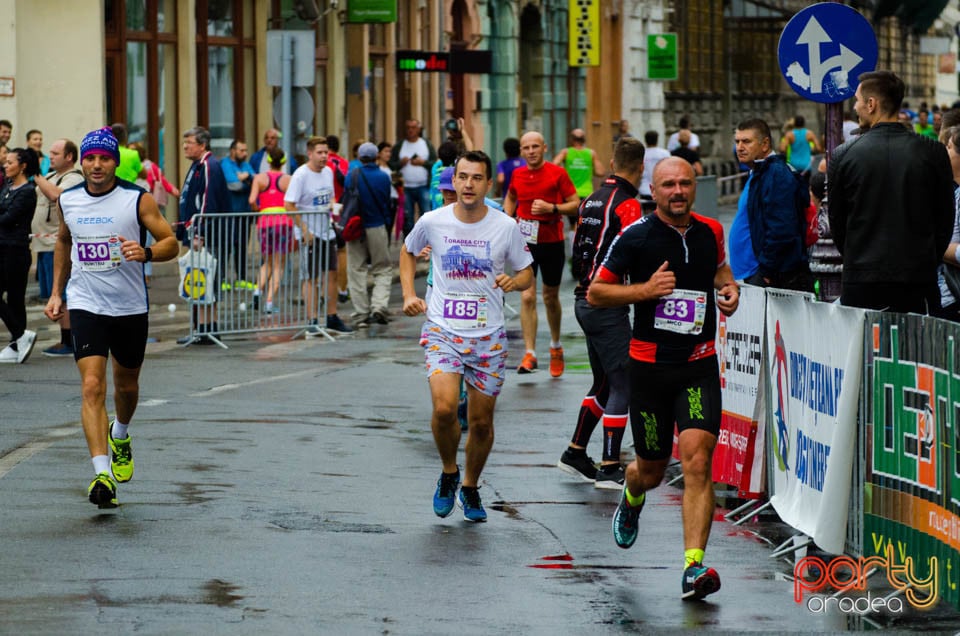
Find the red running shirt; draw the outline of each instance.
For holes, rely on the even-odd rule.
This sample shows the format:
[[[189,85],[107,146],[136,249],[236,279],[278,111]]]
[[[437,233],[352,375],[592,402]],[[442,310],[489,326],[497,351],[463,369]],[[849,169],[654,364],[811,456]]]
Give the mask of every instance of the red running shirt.
[[[569,197],[576,194],[575,187],[564,169],[546,161],[540,169],[530,170],[528,166],[517,168],[512,174],[509,191],[513,193],[517,201],[516,218],[539,221],[539,228],[537,239],[537,244],[560,242],[564,240],[564,227],[562,214],[532,214],[531,209],[534,199],[541,199],[550,203],[561,204]]]

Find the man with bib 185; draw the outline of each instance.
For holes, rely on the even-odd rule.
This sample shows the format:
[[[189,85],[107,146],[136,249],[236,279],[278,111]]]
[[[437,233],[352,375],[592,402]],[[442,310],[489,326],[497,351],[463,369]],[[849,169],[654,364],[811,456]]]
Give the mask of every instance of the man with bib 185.
[[[433,406],[431,426],[443,469],[433,499],[434,514],[446,518],[453,510],[461,480],[457,459],[461,430],[457,417],[461,375],[468,386],[468,435],[465,447],[465,472],[459,497],[465,520],[482,523],[488,519],[478,492],[480,476],[494,440],[493,411],[504,380],[508,344],[504,327],[503,292],[526,290],[533,282],[532,256],[514,220],[488,207],[483,200],[491,185],[492,162],[485,153],[469,150],[454,163],[454,184],[459,200],[423,216],[408,235],[401,250],[400,269],[404,313],[411,317],[425,312],[427,319],[422,329],[420,343],[424,347],[427,372]],[[428,246],[432,248],[430,265],[433,270],[433,288],[428,303],[416,295],[414,281],[417,255]],[[516,273],[512,277],[504,271],[507,265]]]

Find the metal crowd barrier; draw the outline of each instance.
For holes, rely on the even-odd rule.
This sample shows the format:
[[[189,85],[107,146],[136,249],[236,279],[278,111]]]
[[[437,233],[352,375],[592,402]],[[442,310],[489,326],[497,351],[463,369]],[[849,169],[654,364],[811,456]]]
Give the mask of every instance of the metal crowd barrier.
[[[318,223],[323,230],[317,236],[325,236],[330,223],[330,212],[304,211],[283,214],[249,213],[211,213],[195,215],[188,228],[188,251],[179,258],[179,295],[188,306],[191,317],[188,344],[194,344],[204,336],[226,349],[222,336],[247,335],[269,332],[293,332],[290,338],[319,336],[335,340],[325,329],[328,262],[327,241],[322,241],[318,276],[310,281],[317,299],[317,327],[311,326],[305,296],[306,288],[301,282],[302,251],[306,248],[301,240],[296,240],[293,226],[287,224],[287,219],[297,226],[296,217],[302,217],[310,226]],[[271,272],[275,278],[272,305],[268,305]],[[264,233],[265,225],[274,223],[269,234]],[[317,217],[312,223],[308,217]]]
[[[738,200],[744,183],[749,172],[743,172],[716,178],[717,196],[718,203],[733,203]]]

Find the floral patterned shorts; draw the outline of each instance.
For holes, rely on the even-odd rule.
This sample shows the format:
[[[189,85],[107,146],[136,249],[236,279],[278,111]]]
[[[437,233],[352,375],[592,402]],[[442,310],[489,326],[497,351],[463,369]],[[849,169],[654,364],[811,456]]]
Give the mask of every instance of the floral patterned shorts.
[[[442,373],[453,373],[462,374],[466,382],[485,395],[496,397],[500,392],[505,378],[506,360],[508,356],[506,332],[502,327],[492,334],[474,338],[458,336],[445,330],[431,321],[426,321],[421,332],[420,346],[424,346],[427,376]]]

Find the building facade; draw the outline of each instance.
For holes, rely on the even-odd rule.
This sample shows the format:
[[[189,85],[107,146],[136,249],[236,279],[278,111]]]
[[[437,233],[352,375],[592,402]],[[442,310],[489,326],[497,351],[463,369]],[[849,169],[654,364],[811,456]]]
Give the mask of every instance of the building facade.
[[[664,103],[668,130],[675,129],[678,116],[689,115],[702,143],[701,153],[711,159],[708,163],[732,164],[732,131],[737,123],[749,117],[762,117],[777,131],[788,118],[802,114],[812,130],[822,132],[825,126],[825,107],[803,99],[793,92],[780,72],[776,54],[780,35],[787,22],[799,11],[814,3],[800,0],[674,0],[668,3],[669,30],[677,33],[680,44],[680,79],[665,86]],[[874,3],[856,0],[843,2],[858,10],[874,24],[879,49],[878,68],[894,71],[905,81],[908,101],[915,106],[922,102],[935,103],[937,80],[937,56],[920,53],[920,39],[927,34],[954,27],[934,23],[936,15],[920,22],[914,21],[916,13],[909,11],[903,16],[875,10]],[[952,83],[956,87],[957,77],[953,72]],[[852,110],[852,100],[843,108]]]
[[[606,166],[619,120],[628,119],[635,137],[656,129],[664,140],[682,114],[690,115],[707,158],[728,159],[732,126],[747,116],[762,116],[776,127],[793,114],[804,114],[812,128],[823,128],[823,107],[796,97],[780,75],[775,53],[780,32],[793,14],[811,3],[794,0],[586,0],[596,5],[599,65],[582,67],[569,65],[570,16],[585,0],[353,0],[354,8],[367,4],[392,7],[391,21],[359,23],[344,0],[0,0],[0,12],[7,17],[0,46],[0,118],[14,122],[13,145],[22,145],[27,129],[42,129],[47,143],[62,136],[76,140],[90,129],[117,121],[127,124],[131,141],[139,141],[171,177],[182,178],[188,166],[181,153],[181,132],[198,124],[211,129],[216,153],[224,155],[231,140],[238,137],[258,149],[264,131],[275,125],[279,89],[268,81],[268,63],[278,55],[268,44],[268,31],[312,31],[313,86],[295,87],[293,130],[283,131],[301,150],[309,134],[336,134],[346,157],[356,141],[398,141],[406,118],[418,118],[435,146],[445,139],[444,121],[461,116],[476,145],[499,159],[502,141],[531,128],[543,132],[551,155],[566,145],[569,129],[582,127]],[[899,15],[876,16],[853,2],[874,21],[880,45],[880,65],[904,77],[911,102],[935,101],[939,57],[920,53],[919,25]],[[434,69],[398,69],[398,50],[444,55],[462,51],[490,51],[490,67],[464,74]],[[647,78],[647,35],[677,33],[679,72],[676,82]],[[951,33],[954,25],[931,21],[924,32]]]

